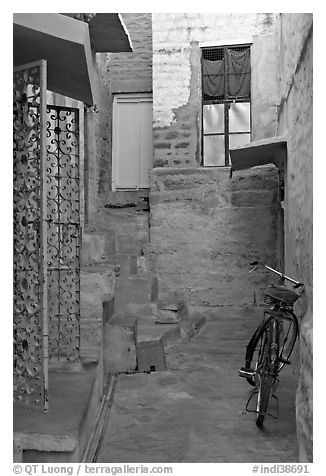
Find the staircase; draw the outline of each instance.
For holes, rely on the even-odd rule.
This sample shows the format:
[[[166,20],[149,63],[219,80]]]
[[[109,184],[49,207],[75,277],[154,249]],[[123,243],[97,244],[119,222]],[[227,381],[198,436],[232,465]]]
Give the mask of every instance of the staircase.
[[[115,269],[118,275],[113,300],[104,303],[103,344],[104,374],[119,372],[142,372],[166,369],[165,354],[164,350],[165,346],[187,334],[190,328],[194,329],[194,319],[190,317],[185,304],[176,302],[163,302],[158,299],[158,280],[151,270],[148,252],[149,246],[149,223],[148,192],[143,191],[135,192],[120,192],[112,194],[108,202],[102,208],[95,223],[85,228],[83,244],[84,269],[98,267]]]

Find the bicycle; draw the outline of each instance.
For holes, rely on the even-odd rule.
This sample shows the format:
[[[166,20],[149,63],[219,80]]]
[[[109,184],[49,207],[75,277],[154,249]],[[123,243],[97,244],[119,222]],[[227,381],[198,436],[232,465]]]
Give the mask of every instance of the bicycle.
[[[282,284],[276,285],[272,284],[268,286],[264,293],[265,303],[269,305],[269,309],[264,311],[264,318],[257,328],[246,348],[245,361],[245,366],[238,371],[240,377],[244,377],[250,385],[255,387],[247,402],[246,411],[252,411],[256,413],[256,424],[261,427],[266,415],[274,417],[268,410],[271,396],[278,400],[274,393],[279,382],[278,375],[285,365],[291,364],[290,358],[298,336],[298,320],[293,309],[294,303],[300,298],[304,289],[298,294],[283,284],[286,280],[294,284],[294,290],[305,285],[262,263],[256,261],[249,264],[254,267],[248,272],[250,273],[259,268],[264,268],[280,277]],[[253,395],[257,395],[256,410],[249,410]]]

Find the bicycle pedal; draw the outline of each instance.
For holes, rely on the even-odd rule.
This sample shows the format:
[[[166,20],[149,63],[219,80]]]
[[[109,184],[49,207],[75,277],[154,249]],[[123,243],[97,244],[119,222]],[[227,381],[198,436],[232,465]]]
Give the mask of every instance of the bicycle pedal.
[[[289,360],[282,357],[280,359],[279,357],[279,362],[287,365],[291,365],[291,361],[289,361]]]
[[[238,371],[239,376],[245,378],[253,378],[253,377],[255,373],[251,368],[247,368],[243,367]]]

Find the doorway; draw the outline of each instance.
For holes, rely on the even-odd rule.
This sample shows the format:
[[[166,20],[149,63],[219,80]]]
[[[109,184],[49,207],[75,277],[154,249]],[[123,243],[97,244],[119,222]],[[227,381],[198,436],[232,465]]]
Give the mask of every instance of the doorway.
[[[146,93],[139,93],[135,94],[119,94],[115,95],[113,103],[112,151],[112,191],[146,189],[150,187],[149,179],[149,175],[153,165],[152,119],[152,94]]]

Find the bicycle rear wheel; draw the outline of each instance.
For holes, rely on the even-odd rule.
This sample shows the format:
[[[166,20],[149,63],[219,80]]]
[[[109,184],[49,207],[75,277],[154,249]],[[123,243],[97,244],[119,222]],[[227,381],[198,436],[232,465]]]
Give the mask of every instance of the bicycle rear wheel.
[[[280,372],[286,363],[290,363],[289,360],[295,345],[297,339],[299,326],[297,316],[292,312],[283,312],[283,316],[281,319],[280,342],[279,357],[278,372]]]

